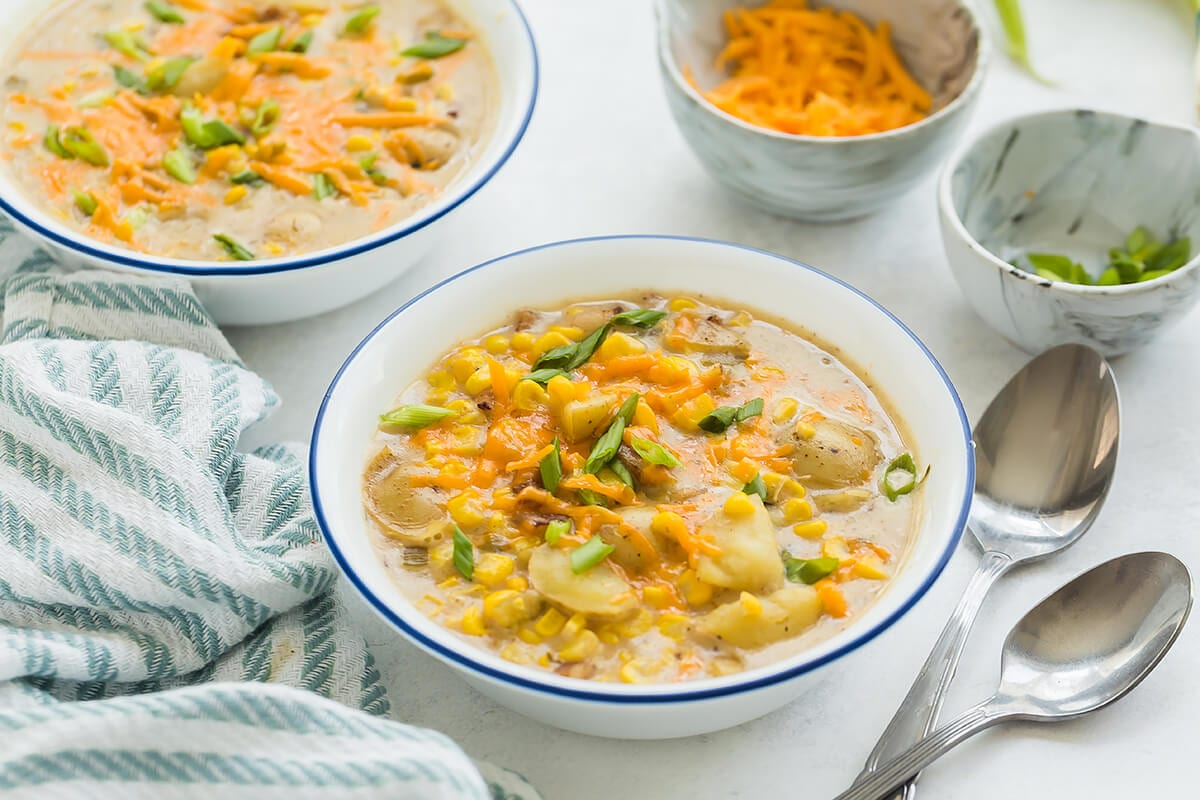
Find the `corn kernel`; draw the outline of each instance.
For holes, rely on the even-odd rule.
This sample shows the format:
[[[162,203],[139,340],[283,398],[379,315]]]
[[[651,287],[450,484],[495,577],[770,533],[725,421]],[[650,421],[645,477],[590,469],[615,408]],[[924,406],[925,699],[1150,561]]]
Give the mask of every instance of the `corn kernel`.
[[[582,631],[586,629],[587,621],[585,616],[579,613],[574,613],[566,622],[562,629],[562,632],[565,638],[572,639],[576,638]]]
[[[494,334],[487,337],[483,340],[484,349],[490,354],[496,355],[505,353],[509,349],[510,341],[508,337],[500,334]]]
[[[836,536],[825,540],[822,544],[822,556],[830,558],[835,558],[840,561],[847,560],[851,557],[845,541],[842,537]]]
[[[763,608],[762,604],[758,597],[746,591],[742,591],[739,596],[739,600],[746,613],[751,616],[758,616],[762,614]]]
[[[795,430],[796,435],[803,439],[811,439],[815,434],[815,428],[805,420],[801,419],[796,423]]]
[[[483,522],[485,518],[480,508],[477,495],[473,492],[463,492],[447,500],[447,509],[455,522],[464,527],[473,527]]]
[[[567,326],[555,325],[549,327],[547,331],[551,332],[558,333],[573,341],[579,341],[584,337],[585,333],[582,328],[575,326]]]
[[[629,683],[646,683],[652,681],[652,674],[639,660],[635,659],[629,661],[623,665],[619,671],[619,676],[622,682]]]
[[[614,623],[613,628],[620,635],[627,638],[631,638],[642,635],[647,632],[653,627],[654,619],[654,615],[649,611],[645,609],[640,609],[638,613],[629,619]]]
[[[474,580],[490,588],[496,588],[512,574],[514,567],[514,561],[512,557],[497,553],[485,553],[478,556],[475,563]]]
[[[753,480],[755,476],[759,474],[759,468],[752,462],[745,459],[734,464],[730,468],[730,473],[742,483],[747,483]]]
[[[527,579],[521,576],[512,576],[505,581],[505,585],[509,588],[518,591],[523,591],[527,590],[529,585]]]
[[[800,538],[814,539],[821,537],[828,529],[828,523],[824,520],[819,519],[806,522],[802,522],[793,526],[793,533]]]
[[[670,594],[664,587],[651,585],[644,588],[642,593],[643,599],[646,603],[655,608],[660,609],[665,608],[670,602]]]
[[[532,348],[533,353],[539,356],[548,351],[554,348],[573,344],[574,342],[561,333],[554,331],[550,331],[539,337],[535,342]]]
[[[448,372],[444,370],[437,370],[427,375],[427,381],[431,388],[440,391],[447,391],[455,387],[455,382],[454,377]]]
[[[677,580],[677,585],[684,598],[691,607],[697,607],[705,605],[711,602],[714,592],[713,586],[700,580],[694,570],[688,569],[683,572]]]
[[[549,608],[534,624],[534,630],[545,639],[555,635],[561,631],[568,620],[561,612],[553,608]]]
[[[793,417],[798,407],[798,403],[794,398],[786,397],[777,403],[773,412],[773,421],[777,423],[785,422]]]
[[[480,607],[476,605],[472,605],[464,612],[460,623],[463,632],[468,635],[477,636],[482,636],[485,631],[482,612]]]
[[[595,653],[600,643],[598,637],[594,632],[584,629],[574,640],[559,650],[557,654],[559,659],[566,662],[575,662],[585,660]]]
[[[622,356],[638,355],[647,351],[644,343],[638,339],[621,332],[617,332],[609,335],[597,350],[595,355],[596,359],[603,362]]]
[[[523,594],[510,589],[504,589],[488,593],[484,599],[483,610],[484,619],[493,624],[503,627],[512,627],[530,618],[532,608],[530,600]]]
[[[803,522],[811,519],[813,512],[811,504],[806,500],[796,498],[792,498],[784,502],[782,506],[783,515],[786,521],[790,523]]]
[[[531,654],[527,652],[526,648],[521,647],[515,643],[511,643],[498,652],[501,657],[510,662],[525,665],[531,665],[534,661]],[[531,642],[531,644],[537,644],[537,642]]]
[[[452,454],[463,456],[472,456],[477,455],[481,452],[483,444],[483,432],[480,427],[468,425],[459,425],[452,429],[451,433],[454,438],[454,444],[451,448]]]
[[[549,653],[544,653],[538,658],[536,663],[540,666],[544,668],[548,668],[551,662]]]
[[[866,555],[856,561],[852,570],[856,576],[870,580],[886,580],[890,577],[889,573],[879,558],[874,555]]]
[[[699,421],[717,408],[714,399],[706,393],[682,404],[679,408],[671,417],[672,422],[684,430],[693,432],[697,430]]]
[[[531,333],[525,332],[517,332],[510,338],[510,346],[515,351],[528,351],[534,346],[535,338]]]
[[[532,380],[521,380],[515,383],[512,392],[512,401],[515,408],[524,411],[532,411],[549,404],[549,395],[545,389]]]
[[[698,304],[694,301],[685,297],[679,297],[671,300],[668,304],[668,310],[677,312],[696,308]]]
[[[491,387],[491,376],[489,368],[485,366],[480,367],[468,377],[464,383],[464,388],[468,394],[475,396],[487,389]]]
[[[431,571],[434,575],[443,574],[449,569],[452,569],[453,546],[451,542],[447,541],[434,547],[429,550],[429,564]]]
[[[620,637],[611,625],[606,625],[595,631],[599,641],[605,644],[616,644],[620,641]]]
[[[224,196],[224,204],[231,205],[239,201],[247,195],[249,189],[244,185],[237,185],[228,190]]]
[[[687,632],[689,625],[688,619],[685,615],[673,614],[664,614],[658,619],[657,626],[661,633],[669,638],[679,641],[683,639]]]
[[[731,517],[744,517],[753,514],[755,510],[755,505],[748,495],[740,491],[731,495],[724,503],[723,508],[725,514]]]
[[[804,498],[807,493],[805,487],[797,481],[792,479],[787,479],[782,486],[782,492],[796,498]]]
[[[546,387],[549,399],[550,407],[557,412],[559,410],[569,402],[575,399],[574,394],[574,387],[572,382],[564,376],[559,375],[551,378]]]
[[[543,641],[542,637],[529,625],[523,625],[518,631],[517,636],[525,643],[534,645],[539,644]]]
[[[362,135],[355,135],[348,138],[346,142],[346,148],[353,152],[360,152],[370,150],[374,145],[370,138]]]
[[[449,362],[449,366],[456,380],[461,383],[471,377],[479,368],[487,366],[481,350],[474,348],[468,348],[463,350]]]
[[[644,399],[639,399],[633,417],[633,424],[637,426],[645,427],[658,434],[660,430],[656,415]]]

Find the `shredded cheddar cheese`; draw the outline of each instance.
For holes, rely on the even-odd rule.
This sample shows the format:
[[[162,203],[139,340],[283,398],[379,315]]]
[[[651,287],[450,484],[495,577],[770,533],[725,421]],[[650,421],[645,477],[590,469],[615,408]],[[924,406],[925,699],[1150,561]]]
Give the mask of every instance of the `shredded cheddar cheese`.
[[[730,69],[730,78],[702,95],[720,110],[758,126],[790,134],[820,136],[854,136],[878,133],[911,124],[927,117],[932,105],[931,95],[910,76],[892,48],[889,23],[881,21],[873,28],[851,12],[809,8],[806,0],[769,0],[763,7],[729,9],[722,18],[729,40],[715,61],[718,70]]]

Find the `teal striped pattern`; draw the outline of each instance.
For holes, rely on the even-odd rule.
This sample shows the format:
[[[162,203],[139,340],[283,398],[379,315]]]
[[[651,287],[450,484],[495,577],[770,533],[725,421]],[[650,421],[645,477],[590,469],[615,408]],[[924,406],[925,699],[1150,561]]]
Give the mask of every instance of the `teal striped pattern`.
[[[371,655],[347,624],[334,588],[336,572],[313,519],[301,449],[283,444],[243,453],[236,448],[243,431],[279,405],[273,390],[239,360],[185,281],[99,272],[63,272],[48,252],[34,248],[0,217],[0,270],[18,268],[0,278],[0,702],[0,796],[116,798],[466,798],[520,800],[537,795],[515,775],[474,763],[443,735],[391,721],[389,700]]]

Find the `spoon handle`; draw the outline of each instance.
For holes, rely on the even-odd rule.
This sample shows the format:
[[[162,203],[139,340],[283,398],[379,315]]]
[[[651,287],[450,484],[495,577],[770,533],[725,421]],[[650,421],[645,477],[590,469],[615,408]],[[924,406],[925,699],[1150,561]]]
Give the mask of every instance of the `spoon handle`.
[[[977,733],[1011,717],[995,706],[995,697],[970,709],[957,718],[870,773],[860,777],[850,788],[837,796],[834,800],[881,800],[899,788],[909,779],[956,746]]]
[[[869,756],[860,778],[872,772],[880,762],[902,751],[931,732],[935,726],[950,683],[956,671],[968,635],[990,586],[1014,564],[1010,556],[990,550],[985,552],[964,593],[907,694]],[[910,800],[915,794],[915,787],[911,784],[905,791],[905,800]]]

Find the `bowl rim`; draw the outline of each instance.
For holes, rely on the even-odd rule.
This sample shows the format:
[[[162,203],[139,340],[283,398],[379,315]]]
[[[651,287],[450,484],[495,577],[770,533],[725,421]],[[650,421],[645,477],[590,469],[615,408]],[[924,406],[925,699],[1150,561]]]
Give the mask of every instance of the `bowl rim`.
[[[889,628],[917,604],[943,572],[960,543],[966,527],[975,481],[975,468],[971,430],[960,397],[944,369],[922,341],[908,327],[882,305],[847,282],[811,266],[779,254],[736,243],[690,236],[639,234],[624,234],[585,237],[540,244],[495,257],[448,277],[411,298],[374,327],[351,352],[332,379],[315,418],[309,453],[309,486],[317,525],[338,567],[360,596],[379,614],[421,649],[470,673],[518,688],[561,698],[622,704],[672,704],[734,695],[775,685],[806,674],[860,648]],[[862,629],[837,648],[818,658],[806,660],[785,669],[762,668],[766,673],[744,681],[732,680],[717,686],[706,686],[702,680],[695,689],[679,688],[678,684],[655,684],[638,689],[665,687],[673,690],[659,693],[627,693],[620,684],[598,684],[607,690],[584,688],[593,683],[584,681],[579,689],[536,680],[482,663],[473,656],[473,646],[464,642],[451,647],[433,640],[408,624],[405,615],[383,602],[353,570],[326,518],[319,485],[317,457],[321,450],[321,434],[327,412],[344,374],[351,369],[360,352],[383,330],[409,308],[440,288],[476,272],[541,250],[614,240],[644,240],[685,242],[734,249],[776,259],[833,282],[851,291],[885,316],[914,343],[940,377],[957,411],[966,456],[964,492],[957,518],[944,548],[918,587],[893,612],[868,629]]]
[[[921,120],[896,128],[869,134],[837,136],[821,136],[787,133],[757,126],[719,109],[706,99],[684,77],[670,45],[670,25],[666,22],[668,15],[664,6],[666,0],[656,0],[655,5],[657,48],[659,60],[678,90],[715,118],[749,133],[783,141],[814,143],[871,143],[915,133],[956,110],[978,91],[990,62],[990,47],[977,14],[970,5],[962,0],[955,0],[956,6],[968,15],[976,35],[976,52],[971,78],[959,93],[943,106]]]
[[[1129,296],[1156,291],[1182,275],[1194,271],[1200,264],[1200,249],[1196,252],[1188,262],[1167,274],[1145,282],[1111,285],[1089,285],[1049,280],[1008,263],[980,243],[966,227],[954,203],[952,183],[954,173],[967,157],[983,142],[1019,124],[1044,118],[1072,116],[1082,114],[1114,118],[1133,123],[1139,122],[1165,128],[1171,128],[1200,137],[1200,132],[1186,126],[1169,122],[1147,120],[1142,117],[1109,110],[1079,105],[1070,105],[1057,108],[1039,110],[1007,117],[980,130],[961,144],[946,161],[938,178],[937,199],[942,219],[948,223],[956,235],[974,252],[984,257],[986,261],[1000,272],[1051,292],[1060,292],[1066,295],[1101,297],[1109,295]]]
[[[37,207],[14,191],[11,199],[0,192],[0,210],[40,236],[72,251],[108,263],[152,272],[188,276],[226,276],[261,275],[293,271],[335,262],[383,247],[425,228],[461,206],[491,180],[508,161],[525,136],[537,104],[540,86],[540,63],[535,38],[527,18],[517,0],[503,0],[521,25],[530,58],[531,79],[527,102],[514,134],[497,158],[473,182],[460,184],[450,195],[452,199],[442,207],[430,206],[435,211],[423,215],[420,210],[392,232],[364,237],[319,251],[315,254],[261,261],[256,267],[253,262],[227,262],[194,260],[155,260],[155,256],[117,249],[108,250],[95,246],[89,237],[61,234],[42,225],[20,210],[19,205]]]

